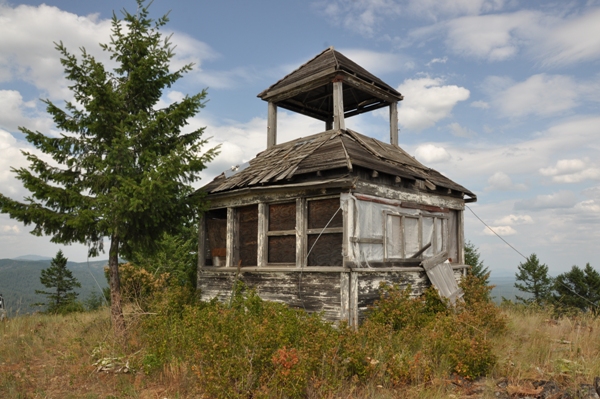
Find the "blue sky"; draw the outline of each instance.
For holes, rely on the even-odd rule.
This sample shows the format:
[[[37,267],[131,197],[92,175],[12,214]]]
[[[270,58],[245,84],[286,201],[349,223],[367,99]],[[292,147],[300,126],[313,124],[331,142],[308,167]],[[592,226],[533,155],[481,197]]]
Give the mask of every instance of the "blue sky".
[[[266,146],[266,104],[255,95],[331,45],[404,94],[399,110],[400,145],[424,163],[477,193],[479,201],[470,208],[526,256],[535,252],[554,275],[587,262],[600,270],[600,68],[600,1],[557,1],[463,0],[441,2],[432,0],[226,1],[155,1],[150,9],[155,18],[170,10],[170,21],[165,30],[177,46],[175,66],[194,61],[195,69],[162,97],[165,104],[208,87],[208,104],[190,123],[190,127],[204,126],[212,144],[222,144],[222,153],[203,174],[203,183],[230,166],[249,160]],[[19,150],[31,148],[16,127],[23,126],[52,135],[57,134],[39,98],[48,98],[59,104],[71,97],[53,43],[62,40],[74,54],[81,47],[109,63],[97,44],[108,42],[112,10],[135,10],[135,1],[0,1],[0,192],[18,199],[28,194],[8,169],[27,165]],[[60,247],[72,261],[86,260],[86,248],[80,245],[58,246],[28,233],[31,228],[0,214],[0,259],[34,253],[52,257]],[[498,274],[514,272],[522,258],[491,233],[467,210],[465,236],[479,247],[484,262]],[[321,122],[279,110],[279,142],[324,130]],[[387,141],[388,130],[386,110],[346,120],[350,129]]]

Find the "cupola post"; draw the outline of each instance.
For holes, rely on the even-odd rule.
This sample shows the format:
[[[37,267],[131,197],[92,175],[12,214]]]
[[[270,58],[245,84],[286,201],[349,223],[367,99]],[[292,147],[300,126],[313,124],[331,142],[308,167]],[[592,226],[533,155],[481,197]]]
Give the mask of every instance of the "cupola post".
[[[397,102],[393,102],[389,104],[390,118],[390,144],[398,146],[398,121]]]
[[[277,144],[277,105],[273,102],[269,101],[268,104],[268,109],[267,132],[267,149]]]
[[[343,95],[343,85],[342,78],[336,77],[333,81],[333,128],[336,130],[345,130],[344,110]]]

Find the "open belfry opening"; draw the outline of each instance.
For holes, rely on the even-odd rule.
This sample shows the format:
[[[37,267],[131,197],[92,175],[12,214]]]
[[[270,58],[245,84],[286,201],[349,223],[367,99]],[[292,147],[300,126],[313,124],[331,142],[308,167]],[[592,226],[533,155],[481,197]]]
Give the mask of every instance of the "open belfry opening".
[[[453,302],[462,295],[455,282],[468,268],[464,263],[463,211],[465,203],[476,201],[475,194],[436,171],[423,165],[398,146],[398,102],[403,99],[401,94],[354,62],[332,48],[328,48],[262,92],[257,96],[268,103],[266,149],[241,167],[225,172],[200,189],[210,202],[210,208],[199,221],[199,237],[198,286],[204,299],[218,298],[224,300],[230,296],[234,281],[241,280],[253,287],[262,298],[321,312],[330,320],[345,320],[356,326],[367,308],[378,296],[379,283],[384,282],[412,287],[415,296],[432,284]],[[323,130],[283,143],[277,143],[277,112],[281,108],[324,121]],[[389,109],[389,144],[346,128],[345,119],[385,107]]]

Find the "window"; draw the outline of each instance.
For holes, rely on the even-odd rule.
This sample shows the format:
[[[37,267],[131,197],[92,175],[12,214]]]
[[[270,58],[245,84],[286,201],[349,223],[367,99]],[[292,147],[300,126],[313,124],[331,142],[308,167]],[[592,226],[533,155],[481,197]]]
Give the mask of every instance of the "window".
[[[385,226],[384,231],[385,236],[384,255],[385,260],[402,259],[411,258],[423,250],[417,257],[431,257],[447,249],[448,224],[445,216],[430,214],[423,212],[419,215],[406,215],[384,211]],[[428,245],[428,249],[422,249]]]
[[[206,221],[207,242],[206,261],[206,266],[225,266],[226,252],[227,220],[227,208],[217,209],[208,211],[205,215]]]
[[[268,263],[289,264],[296,264],[296,202],[287,202],[289,203],[271,204],[268,205],[268,229],[267,233],[268,249]]]
[[[307,266],[339,266],[343,265],[342,245],[343,237],[343,214],[340,208],[340,202],[339,197],[327,199],[313,200],[307,200],[307,232],[308,238],[307,247],[308,255]]]
[[[257,264],[258,223],[258,205],[252,205],[248,206],[237,208],[237,212],[239,235],[239,259],[241,266],[256,266]]]

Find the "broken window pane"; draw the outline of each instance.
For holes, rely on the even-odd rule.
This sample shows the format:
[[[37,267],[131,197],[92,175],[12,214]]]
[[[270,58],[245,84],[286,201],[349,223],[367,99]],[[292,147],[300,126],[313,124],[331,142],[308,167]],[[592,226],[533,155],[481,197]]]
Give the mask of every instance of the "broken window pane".
[[[206,220],[207,238],[208,243],[206,263],[207,266],[225,266],[226,248],[227,211],[226,207],[222,209],[217,209],[206,212],[205,216]]]

